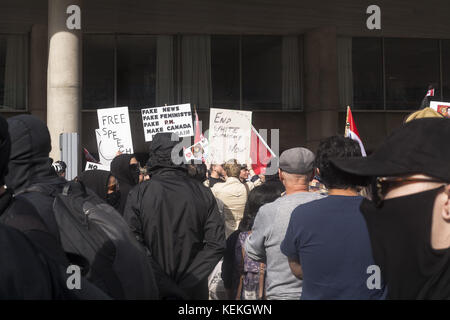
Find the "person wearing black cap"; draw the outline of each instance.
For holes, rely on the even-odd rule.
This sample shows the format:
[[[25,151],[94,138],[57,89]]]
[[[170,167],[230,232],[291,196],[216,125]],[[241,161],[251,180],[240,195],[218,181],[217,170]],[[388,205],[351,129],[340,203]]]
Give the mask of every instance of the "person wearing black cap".
[[[337,158],[350,156],[361,157],[361,150],[358,143],[352,139],[341,136],[334,136],[320,141],[315,164],[322,181],[328,189],[328,196],[322,199],[310,202],[298,207],[293,211],[287,228],[286,235],[280,247],[281,251],[289,260],[289,266],[296,277],[303,279],[303,290],[301,298],[306,300],[377,299],[383,299],[385,292],[385,287],[381,280],[373,285],[367,285],[370,275],[366,271],[374,265],[369,236],[365,222],[359,210],[363,198],[358,194],[357,187],[366,185],[366,179],[346,173],[331,165],[330,158]]]
[[[376,152],[366,158],[333,159],[333,164],[345,172],[374,179],[372,201],[364,200],[361,205],[361,210],[366,220],[371,240],[375,261],[379,266],[388,286],[388,299],[450,299],[450,151],[448,140],[450,133],[450,119],[426,118],[411,121],[393,132]]]
[[[154,136],[150,149],[149,169],[150,180],[141,183],[129,194],[124,216],[139,241],[147,247],[158,264],[166,274],[184,293],[189,299],[208,299],[208,277],[223,255],[225,248],[225,240],[224,223],[218,212],[216,201],[211,191],[200,182],[189,177],[185,167],[181,165],[176,165],[172,159],[172,149],[181,142],[176,134],[166,133],[159,133]],[[159,286],[161,291],[166,290],[160,282]]]

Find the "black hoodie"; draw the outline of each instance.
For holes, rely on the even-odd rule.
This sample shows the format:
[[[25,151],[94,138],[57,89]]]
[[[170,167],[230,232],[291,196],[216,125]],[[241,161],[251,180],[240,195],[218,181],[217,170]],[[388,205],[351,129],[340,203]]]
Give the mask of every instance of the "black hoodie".
[[[135,156],[130,154],[123,154],[114,158],[111,164],[111,173],[115,176],[119,183],[120,196],[120,205],[118,211],[123,215],[124,210],[128,195],[130,191],[134,186],[138,184],[139,180],[139,175],[134,175],[130,168],[130,160]]]
[[[170,279],[191,299],[208,299],[207,278],[222,257],[225,247],[224,222],[218,212],[216,201],[211,191],[199,182],[189,177],[185,169],[172,163],[171,158],[171,151],[178,141],[172,141],[170,134],[157,134],[153,139],[150,151],[150,171],[151,179],[140,184],[129,194],[124,216],[136,236],[149,250],[159,266]],[[160,283],[160,290],[164,292],[164,284]]]

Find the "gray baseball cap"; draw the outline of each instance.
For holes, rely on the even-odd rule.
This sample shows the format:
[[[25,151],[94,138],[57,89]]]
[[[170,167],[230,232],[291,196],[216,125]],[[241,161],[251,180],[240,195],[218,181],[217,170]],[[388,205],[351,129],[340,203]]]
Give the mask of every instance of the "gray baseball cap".
[[[315,159],[314,153],[308,149],[300,147],[292,148],[285,151],[280,155],[279,162],[279,168],[283,171],[294,174],[305,174],[310,173],[313,169],[313,163]]]

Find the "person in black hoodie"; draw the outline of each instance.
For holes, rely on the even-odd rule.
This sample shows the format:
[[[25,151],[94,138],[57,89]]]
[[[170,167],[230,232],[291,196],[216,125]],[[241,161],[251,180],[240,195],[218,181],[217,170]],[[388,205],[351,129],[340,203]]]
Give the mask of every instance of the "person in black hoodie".
[[[114,158],[111,163],[111,172],[113,176],[115,176],[119,183],[120,193],[120,206],[116,209],[123,215],[128,195],[131,189],[140,182],[140,171],[139,164],[134,155],[128,154],[121,154]]]
[[[101,170],[88,170],[80,174],[77,178],[77,180],[85,184],[85,186],[89,188],[93,191],[103,200],[116,209],[118,209],[120,205],[120,198],[121,194],[119,188],[116,178],[109,171]]]
[[[109,299],[105,294],[81,278],[81,290],[70,290],[66,283],[68,275],[66,273],[68,262],[64,260],[64,253],[56,252],[58,248],[57,244],[51,244],[55,240],[46,235],[47,231],[43,221],[30,203],[13,198],[13,190],[4,187],[5,176],[8,172],[8,165],[11,148],[11,141],[8,130],[8,124],[0,115],[0,217],[4,217],[5,211],[12,215],[10,221],[13,226],[25,232],[24,234],[10,226],[0,223],[0,299],[96,299]]]
[[[219,215],[215,198],[209,188],[204,187],[202,183],[188,176],[185,167],[174,164],[171,158],[172,149],[179,143],[179,139],[175,134],[165,133],[159,133],[154,136],[150,150],[149,168],[150,180],[140,184],[129,194],[124,216],[139,241],[147,247],[156,262],[164,272],[189,299],[208,299],[208,277],[223,255],[225,248],[224,220]],[[159,283],[160,290],[164,290],[164,284]]]

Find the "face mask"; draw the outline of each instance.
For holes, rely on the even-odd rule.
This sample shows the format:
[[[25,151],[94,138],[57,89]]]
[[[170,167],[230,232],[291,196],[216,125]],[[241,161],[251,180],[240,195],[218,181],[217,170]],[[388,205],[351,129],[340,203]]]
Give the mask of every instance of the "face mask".
[[[107,194],[106,198],[106,202],[117,210],[120,205],[120,198],[121,196],[120,191],[114,191],[114,192]]]
[[[431,245],[431,233],[434,203],[438,194],[442,191],[441,187],[432,190],[382,201],[380,206],[376,207],[374,203],[366,199],[362,203],[360,208],[366,220],[372,244],[372,250],[375,262],[379,266],[388,286],[389,298],[394,299],[401,299],[450,298],[450,250],[434,250]]]
[[[140,169],[138,164],[131,164],[129,167],[131,174],[132,177],[135,184],[138,184],[139,182]]]

